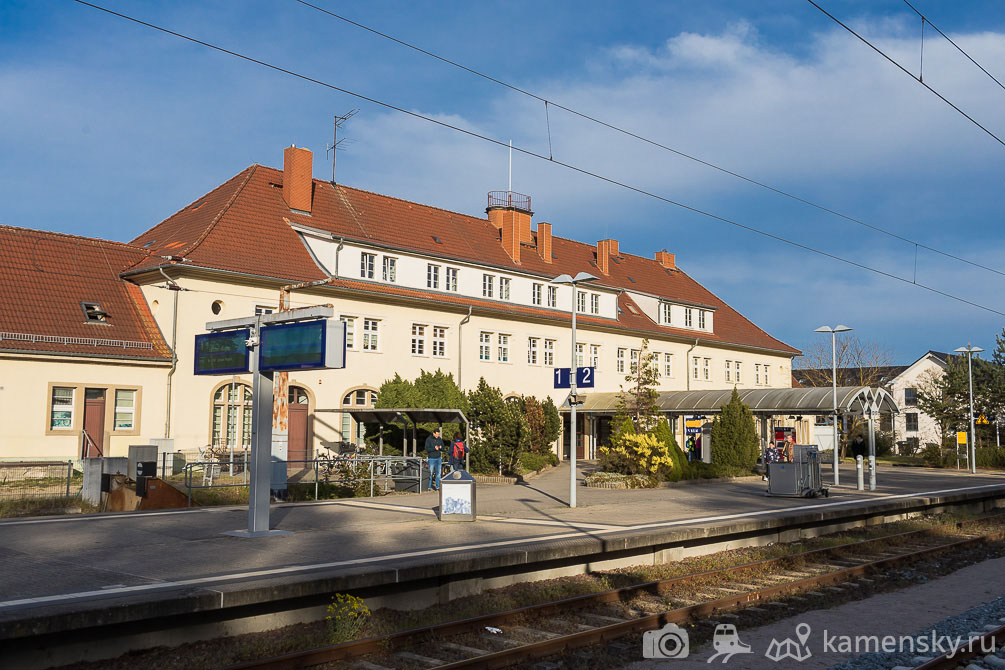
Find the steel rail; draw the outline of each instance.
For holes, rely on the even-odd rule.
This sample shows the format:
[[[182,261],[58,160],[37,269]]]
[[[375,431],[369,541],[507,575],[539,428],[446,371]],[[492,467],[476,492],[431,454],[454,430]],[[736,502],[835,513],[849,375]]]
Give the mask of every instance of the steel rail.
[[[696,573],[538,604],[414,629],[227,666],[224,670],[294,670],[333,661],[351,659],[401,648],[415,641],[462,634],[531,617],[539,617],[597,604],[622,601],[644,592],[658,593],[670,587],[701,578],[724,576],[802,559],[823,557],[850,550],[859,550],[872,545],[936,535],[938,531],[950,527],[959,528],[1002,516],[991,514],[969,520],[781,556],[710,571]],[[445,669],[473,667],[505,667],[512,663],[555,654],[566,648],[574,648],[605,641],[641,630],[649,630],[669,622],[685,621],[691,616],[711,613],[720,609],[732,609],[779,594],[847,580],[885,566],[945,550],[1005,536],[1003,532],[968,538],[811,577],[695,605],[535,643],[438,666]]]
[[[921,665],[915,667],[914,670],[952,670],[967,663],[968,661],[983,655],[985,649],[997,649],[1005,644],[1005,624],[994,630],[985,633],[981,636],[970,640],[965,644],[930,660]],[[984,643],[990,640],[993,646]]]

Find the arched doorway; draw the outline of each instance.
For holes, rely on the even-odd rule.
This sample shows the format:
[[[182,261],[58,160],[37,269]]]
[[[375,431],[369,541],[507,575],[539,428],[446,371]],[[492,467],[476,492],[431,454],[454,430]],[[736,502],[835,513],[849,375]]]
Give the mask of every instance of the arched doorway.
[[[364,444],[365,433],[365,425],[354,420],[348,412],[343,411],[341,421],[341,449],[347,451],[354,450]],[[358,409],[373,408],[377,399],[377,390],[367,387],[349,390],[344,396],[342,404],[343,409]]]
[[[287,459],[292,467],[300,468],[306,466],[305,462],[311,458],[310,449],[310,430],[309,411],[310,399],[307,390],[303,387],[291,384],[288,388],[288,446]]]
[[[248,384],[232,380],[219,385],[214,391],[210,431],[210,445],[215,451],[226,453],[228,457],[250,451],[252,431],[252,387]]]

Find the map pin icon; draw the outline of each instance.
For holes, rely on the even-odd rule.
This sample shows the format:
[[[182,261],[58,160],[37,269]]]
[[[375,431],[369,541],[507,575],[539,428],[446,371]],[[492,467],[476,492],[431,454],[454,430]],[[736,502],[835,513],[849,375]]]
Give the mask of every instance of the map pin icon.
[[[809,624],[804,623],[800,623],[796,628],[796,634],[799,641],[801,645],[805,646],[806,642],[809,637],[811,632],[811,628]]]

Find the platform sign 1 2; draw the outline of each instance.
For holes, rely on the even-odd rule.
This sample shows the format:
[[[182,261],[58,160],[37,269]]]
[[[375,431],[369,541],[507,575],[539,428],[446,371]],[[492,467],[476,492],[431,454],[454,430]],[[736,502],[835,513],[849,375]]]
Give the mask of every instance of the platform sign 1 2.
[[[577,388],[595,388],[595,367],[578,367],[576,375],[576,384]],[[571,388],[571,368],[566,367],[564,368],[554,368],[554,388],[558,389],[567,388]]]

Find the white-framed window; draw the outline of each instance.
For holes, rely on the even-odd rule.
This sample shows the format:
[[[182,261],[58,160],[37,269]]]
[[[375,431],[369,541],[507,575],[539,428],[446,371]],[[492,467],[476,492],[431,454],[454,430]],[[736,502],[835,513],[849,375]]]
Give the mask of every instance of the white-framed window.
[[[551,286],[547,286],[547,307],[553,308],[557,306],[557,287]]]
[[[576,352],[575,350],[576,366],[579,367],[584,367],[584,353],[585,345],[582,343],[577,343],[575,346]]]
[[[439,290],[440,266],[435,264],[427,264],[427,288]]]
[[[660,313],[661,323],[665,325],[670,325],[671,323],[672,303],[663,302],[660,306]]]
[[[376,255],[368,253],[361,253],[361,278],[370,279],[374,278]]]
[[[703,376],[705,380],[710,380],[710,370],[711,358],[703,358]]]
[[[356,348],[355,343],[355,331],[356,317],[353,316],[341,315],[339,319],[345,323],[346,335],[346,348],[349,350],[353,350]]]
[[[693,357],[692,361],[693,365],[692,374],[692,379],[696,380],[699,379],[699,369],[700,357]]]
[[[510,336],[507,334],[498,334],[497,339],[497,362],[509,362],[509,340]]]
[[[539,338],[528,338],[527,359],[528,364],[533,365],[537,365],[538,361],[538,344]]]
[[[755,385],[760,385],[760,364],[755,364]]]
[[[617,351],[616,365],[616,369],[618,373],[625,373],[625,364],[626,348],[618,348]]]
[[[770,385],[769,378],[769,367],[768,365],[764,365],[764,384],[766,385]]]
[[[378,338],[379,332],[379,320],[367,318],[363,320],[363,340],[362,347],[363,351],[378,351],[379,347],[379,342]]]
[[[458,292],[458,268],[447,267],[445,273],[445,291]]]
[[[480,332],[479,337],[479,359],[483,361],[491,361],[491,351],[492,333],[488,332]]]
[[[74,399],[75,389],[72,387],[52,387],[50,418],[50,430],[71,430],[73,426],[74,412]]]
[[[600,298],[599,294],[593,293],[590,296],[590,310],[592,314],[600,314],[600,309],[599,305],[600,303]]]
[[[426,355],[426,326],[421,324],[415,324],[413,323],[411,327],[411,353],[414,355],[422,356]]]
[[[630,354],[630,370],[631,374],[636,374],[638,371],[638,366],[639,360],[640,350],[636,349],[631,349]]]
[[[685,327],[689,328],[693,328],[693,309],[689,307],[685,309]]]
[[[501,277],[499,279],[499,298],[502,300],[510,300],[510,291],[511,281],[509,278]]]
[[[735,376],[735,383],[739,384],[742,383],[741,370],[741,362],[736,360],[734,364]]]
[[[707,310],[698,310],[698,328],[704,330],[706,327],[706,318]]]
[[[546,339],[544,340],[543,359],[543,364],[546,366],[554,366],[554,358],[555,340]]]
[[[228,446],[250,448],[252,433],[252,386],[241,383],[231,383],[217,388],[213,398],[210,443],[215,446]]]
[[[382,277],[383,281],[391,283],[396,283],[396,270],[397,260],[395,257],[385,256],[382,259]]]
[[[664,377],[669,378],[673,377],[673,353],[664,353]]]
[[[725,374],[725,380],[727,383],[731,382],[732,372],[732,361],[726,359],[725,364],[724,370]]]
[[[446,327],[440,326],[432,326],[432,357],[445,358],[446,356],[446,349],[447,331]]]
[[[136,391],[132,389],[116,389],[114,393],[114,419],[113,430],[133,430],[135,427],[135,401]]]
[[[274,307],[258,305],[255,309],[255,315],[258,316],[269,314],[271,314],[275,311]]]
[[[600,346],[593,343],[590,347],[590,366],[594,367],[595,369],[599,369],[600,351]]]
[[[586,312],[586,292],[582,291],[577,291],[577,299],[576,306],[577,312]]]
[[[483,297],[493,298],[494,293],[494,285],[495,275],[483,274]]]
[[[538,283],[532,283],[532,305],[542,305],[542,284]]]

